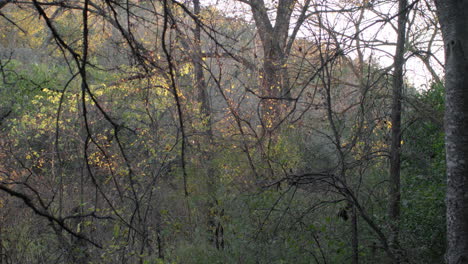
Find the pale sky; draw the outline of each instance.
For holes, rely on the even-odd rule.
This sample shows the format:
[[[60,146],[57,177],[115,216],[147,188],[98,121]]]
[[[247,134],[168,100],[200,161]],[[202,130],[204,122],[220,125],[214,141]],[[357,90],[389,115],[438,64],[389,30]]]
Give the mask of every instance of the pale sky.
[[[396,43],[396,33],[390,23],[396,25],[396,16],[388,23],[383,22],[383,17],[367,11],[360,28],[366,28],[362,33],[362,39],[367,40],[377,39],[391,43]],[[412,56],[407,62],[405,66],[406,70],[406,78],[411,85],[418,89],[425,89],[430,83],[432,77],[424,64],[419,58]],[[236,0],[202,0],[202,5],[214,5],[229,16],[240,17],[248,21],[253,21],[251,14],[250,9],[247,5]],[[373,60],[378,62],[382,67],[390,66],[393,62],[393,56],[395,49],[395,45],[388,45],[382,44],[378,46],[379,50],[368,48],[363,50],[367,60],[371,55]],[[335,23],[335,30],[343,30],[346,34],[351,36],[355,34],[355,29],[348,24],[351,17],[356,18],[358,14],[356,11],[353,17],[349,14],[327,13],[324,15],[328,21]],[[375,8],[378,12],[387,15],[387,17],[392,17],[397,14],[397,7],[396,3],[382,5]],[[444,60],[443,47],[440,35],[437,42],[435,42],[432,51],[442,64]],[[306,38],[314,34],[309,31],[312,30],[304,25],[298,35],[299,38]],[[443,73],[443,68],[435,60],[431,60],[431,64],[442,79]],[[420,34],[418,40],[422,44],[417,48],[425,49],[423,42],[428,40],[429,35]],[[416,18],[414,24],[413,28],[423,28],[424,24],[421,18]],[[271,0],[267,0],[266,3],[270,5],[277,1]],[[270,19],[274,20],[275,13],[272,10]],[[326,5],[332,5],[333,1],[327,1]],[[348,53],[349,56],[356,57],[354,53]],[[423,31],[413,31],[419,34]],[[382,21],[375,24],[376,20]],[[410,55],[407,51],[406,58]],[[342,3],[344,1],[336,1]]]

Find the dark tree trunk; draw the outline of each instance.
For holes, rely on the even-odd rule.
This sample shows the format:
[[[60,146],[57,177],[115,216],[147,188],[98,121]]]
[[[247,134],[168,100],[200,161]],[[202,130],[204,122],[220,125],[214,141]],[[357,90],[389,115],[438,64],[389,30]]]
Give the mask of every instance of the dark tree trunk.
[[[285,97],[289,96],[289,89],[286,64],[289,53],[287,49],[289,28],[292,12],[295,4],[295,0],[279,0],[276,17],[275,26],[272,25],[268,17],[266,8],[263,0],[251,0],[250,4],[254,18],[262,44],[264,54],[263,67],[263,83],[264,87],[263,95],[273,97]]]
[[[11,0],[0,0],[0,9],[7,5],[10,1],[11,3]]]
[[[4,263],[3,259],[4,261],[3,245],[3,231],[2,229],[3,221],[2,222],[1,224],[0,222],[0,264],[3,264]],[[1,216],[1,220],[4,220],[3,219],[3,216]]]
[[[194,42],[193,44],[195,56],[193,56],[193,61],[194,67],[198,101],[201,105],[201,111],[204,116],[203,118],[208,118],[208,132],[211,136],[211,125],[210,121],[211,113],[211,108],[209,102],[207,88],[203,70],[202,50],[201,47],[201,25],[198,23],[196,23],[194,33]],[[200,0],[194,0],[194,14],[199,18],[201,10]]]
[[[263,97],[262,108],[262,118],[267,128],[272,128],[280,115],[283,101],[283,99],[290,99],[290,91],[288,73],[286,65],[288,58],[291,44],[294,40],[294,35],[288,40],[291,17],[295,4],[296,0],[279,0],[276,12],[276,20],[274,25],[272,25],[268,16],[265,4],[263,0],[253,0],[247,1],[243,0],[250,5],[255,22],[262,45],[263,53],[263,69],[261,78],[262,86],[261,96]],[[302,21],[298,21],[295,27],[299,27]],[[309,1],[305,4],[308,5]]]
[[[157,243],[158,251],[158,257],[159,259],[163,259],[165,258],[164,254],[164,250],[162,237],[161,230],[160,226],[158,226],[156,232]]]
[[[445,85],[446,93],[445,112],[445,131],[447,174],[447,191],[446,195],[447,217],[447,242],[446,263],[451,264],[463,264],[468,263],[468,0],[435,0],[437,8],[445,45]]]
[[[400,189],[400,175],[401,137],[402,139],[401,130],[402,100],[402,92],[404,83],[403,78],[403,71],[406,35],[405,37],[407,14],[407,0],[399,0],[397,38],[397,44],[394,59],[393,94],[392,104],[391,123],[392,124],[391,131],[392,137],[390,155],[390,188],[389,207],[388,211],[390,222],[390,231],[389,242],[393,250],[399,250],[399,245],[398,244],[400,215],[400,200],[401,196]],[[394,254],[397,258],[397,262],[400,262],[400,254]]]
[[[356,210],[356,208],[353,204],[351,207],[351,217],[352,237],[352,253],[353,251],[352,258],[352,264],[358,264],[359,262],[359,239],[358,220],[358,216]]]
[[[207,189],[209,196],[207,204],[207,223],[210,236],[209,240],[212,242],[217,249],[222,249],[224,246],[224,241],[223,232],[219,231],[223,229],[221,222],[217,220],[218,213],[216,193],[217,191],[217,176],[212,163],[213,159],[213,133],[211,121],[211,115],[212,113],[207,88],[207,84],[204,75],[201,41],[201,25],[196,22],[194,33],[193,47],[195,56],[192,59],[194,67],[197,93],[197,101],[200,105],[200,110],[202,122],[206,122],[205,141],[203,145],[207,146],[207,149],[202,149],[202,160],[201,162],[206,169]],[[198,17],[200,17],[201,9],[200,0],[194,0],[194,14]]]

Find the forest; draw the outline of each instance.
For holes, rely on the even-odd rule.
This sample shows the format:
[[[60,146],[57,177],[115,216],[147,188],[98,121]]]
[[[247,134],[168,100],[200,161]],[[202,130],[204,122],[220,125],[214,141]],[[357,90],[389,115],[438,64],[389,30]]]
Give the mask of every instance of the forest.
[[[31,263],[138,263],[142,264],[215,263],[353,263],[431,263],[468,264],[468,0],[67,0],[0,0],[0,264]]]

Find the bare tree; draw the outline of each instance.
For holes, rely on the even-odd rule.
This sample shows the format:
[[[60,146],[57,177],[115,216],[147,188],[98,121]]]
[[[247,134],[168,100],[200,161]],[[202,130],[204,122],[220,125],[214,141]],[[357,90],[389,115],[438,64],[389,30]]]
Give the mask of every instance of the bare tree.
[[[299,12],[291,34],[289,34],[292,21],[292,16],[298,3],[296,0],[279,0],[275,8],[276,13],[274,24],[270,18],[267,4],[262,0],[241,0],[250,6],[252,13],[262,45],[263,60],[262,71],[260,75],[262,85],[262,89],[260,93],[263,101],[263,112],[265,124],[268,129],[274,128],[278,123],[281,118],[280,112],[282,107],[283,101],[291,98],[290,77],[288,73],[287,64],[290,53],[298,32],[306,18],[311,1],[307,0],[299,8]]]
[[[401,151],[401,142],[402,134],[401,127],[402,105],[402,96],[404,81],[403,67],[405,62],[404,60],[406,37],[405,38],[406,32],[407,12],[408,4],[406,0],[400,0],[398,3],[398,16],[397,41],[394,59],[393,84],[393,92],[391,120],[392,132],[390,155],[390,186],[389,209],[389,215],[391,230],[390,239],[391,247],[398,248],[398,243],[400,216],[400,202],[401,198],[400,189]]]

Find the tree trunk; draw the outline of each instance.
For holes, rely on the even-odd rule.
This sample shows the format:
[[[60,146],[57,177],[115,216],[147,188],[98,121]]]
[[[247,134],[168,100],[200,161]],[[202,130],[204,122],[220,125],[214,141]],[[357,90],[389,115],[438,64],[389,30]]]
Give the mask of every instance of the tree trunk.
[[[287,69],[286,65],[290,49],[288,49],[288,35],[292,12],[295,4],[295,0],[279,0],[276,12],[276,20],[274,25],[272,25],[267,13],[267,9],[263,0],[251,0],[249,1],[243,1],[250,5],[255,22],[262,45],[263,53],[263,70],[260,77],[261,78],[262,88],[261,94],[262,98],[262,119],[267,129],[274,128],[281,113],[283,99],[290,99],[290,90]],[[293,36],[289,41],[294,41]]]
[[[389,209],[388,211],[390,223],[390,234],[389,239],[390,245],[393,250],[399,250],[399,245],[398,241],[399,233],[400,211],[400,200],[401,196],[400,189],[400,170],[401,142],[402,134],[401,136],[402,92],[404,83],[403,80],[403,71],[406,35],[405,37],[407,14],[407,0],[399,0],[398,14],[397,44],[394,59],[393,93],[392,105],[391,122],[392,125],[391,130],[392,137],[390,155],[390,186]],[[398,263],[401,261],[399,256],[402,254],[395,254]]]
[[[204,77],[203,68],[203,64],[201,44],[201,25],[198,23],[196,23],[194,33],[194,42],[193,44],[195,56],[192,58],[194,66],[196,86],[197,90],[197,99],[201,106],[201,112],[204,116],[202,117],[208,119],[208,124],[207,131],[210,137],[212,133],[211,130],[211,124],[210,120],[211,116],[211,109],[208,98],[206,82]],[[201,10],[200,0],[194,0],[194,13],[199,19]]]
[[[205,141],[202,145],[206,145],[207,149],[202,149],[201,163],[206,170],[208,200],[207,205],[207,223],[210,236],[209,240],[212,242],[217,249],[222,249],[224,245],[221,248],[221,241],[224,241],[223,232],[219,232],[223,228],[221,222],[217,220],[218,213],[217,204],[218,204],[216,196],[217,188],[217,176],[212,163],[213,159],[213,133],[211,119],[211,115],[212,113],[207,90],[207,84],[204,75],[202,54],[201,41],[201,25],[196,22],[194,33],[194,37],[193,46],[195,55],[192,60],[194,66],[195,78],[197,93],[197,101],[200,105],[201,122],[206,122]],[[200,0],[194,0],[194,14],[198,17],[200,17],[201,9]]]
[[[7,5],[10,1],[11,3],[11,0],[0,0],[0,9]]]
[[[3,222],[3,216],[1,216],[2,223],[1,221],[0,226],[0,264],[3,264],[4,263],[3,259],[4,261],[3,245],[3,232],[2,228]]]
[[[435,0],[437,8],[445,45],[445,87],[446,91],[445,114],[445,132],[447,175],[447,191],[446,195],[447,219],[447,242],[446,263],[451,264],[463,264],[468,263],[468,1],[454,0]]]
[[[358,221],[358,216],[356,211],[356,207],[353,205],[351,205],[351,216],[352,236],[352,264],[358,264],[359,262],[359,240]]]

